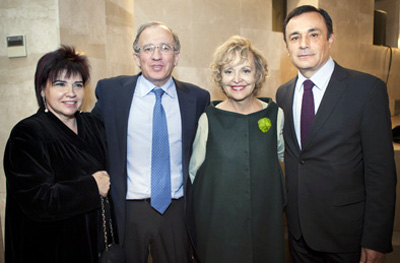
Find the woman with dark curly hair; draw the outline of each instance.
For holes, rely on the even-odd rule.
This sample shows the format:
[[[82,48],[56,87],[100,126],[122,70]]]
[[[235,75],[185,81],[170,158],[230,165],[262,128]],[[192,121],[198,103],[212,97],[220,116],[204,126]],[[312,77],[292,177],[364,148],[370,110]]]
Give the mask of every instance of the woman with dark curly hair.
[[[76,262],[89,263],[98,261],[98,244],[100,196],[106,196],[109,189],[109,177],[106,171],[106,153],[105,134],[101,122],[90,114],[80,112],[84,96],[84,87],[89,77],[89,67],[87,57],[77,54],[72,47],[63,46],[57,50],[46,54],[38,61],[35,77],[35,92],[39,107],[37,113],[19,122],[12,130],[6,146],[4,157],[4,167],[7,183],[6,215],[5,224],[5,263],[15,262],[66,263]]]

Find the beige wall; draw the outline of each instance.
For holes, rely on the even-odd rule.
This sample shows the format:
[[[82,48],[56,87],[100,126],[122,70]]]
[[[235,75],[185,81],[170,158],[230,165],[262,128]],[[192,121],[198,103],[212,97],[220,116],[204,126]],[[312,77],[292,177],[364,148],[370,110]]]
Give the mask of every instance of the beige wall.
[[[272,0],[214,0],[172,1],[148,0],[136,0],[134,12],[135,24],[135,30],[143,23],[152,20],[158,20],[164,22],[173,28],[180,37],[182,46],[180,63],[174,74],[178,79],[192,82],[210,91],[214,100],[223,98],[221,92],[211,85],[208,66],[211,62],[214,49],[221,44],[231,36],[237,34],[251,39],[255,46],[259,48],[267,57],[269,64],[269,78],[260,95],[274,97],[276,87],[286,78],[288,71],[282,72],[281,68],[282,64],[286,68],[289,62],[285,55],[281,33],[272,32]]]
[[[134,71],[131,44],[133,40],[133,0],[88,0],[84,1],[74,0],[1,0],[0,5],[1,24],[0,29],[0,107],[0,156],[2,162],[5,145],[12,127],[20,120],[37,112],[37,105],[34,92],[34,74],[37,61],[44,54],[57,48],[62,44],[74,45],[78,51],[85,53],[89,58],[92,70],[91,71],[92,78],[87,88],[85,97],[84,110],[91,110],[95,102],[94,89],[98,79],[119,74],[130,74]],[[26,35],[27,50],[28,56],[24,58],[15,58],[11,59],[7,58],[6,41],[6,35]],[[4,229],[5,185],[4,171],[0,168],[0,215],[3,231]]]
[[[333,58],[343,66],[370,73],[386,81],[389,64],[390,50],[386,47],[372,45],[373,37],[373,22],[374,0],[369,0],[337,1],[319,0],[319,7],[326,9],[330,14],[333,20],[335,37],[335,41],[332,52]],[[400,53],[399,49],[393,49],[393,58],[391,70],[388,83],[388,91],[390,99],[392,112],[394,113],[394,106],[395,100],[400,100]]]
[[[250,38],[255,45],[264,53],[269,63],[269,76],[260,95],[275,97],[275,92],[278,86],[292,77],[297,73],[287,56],[281,33],[273,32],[271,19],[272,1],[258,0],[222,0],[218,1],[208,0],[177,1],[135,0],[134,22],[135,32],[141,24],[151,20],[163,21],[172,27],[180,36],[182,44],[182,53],[180,63],[174,74],[179,79],[195,83],[210,91],[214,99],[223,98],[222,94],[211,85],[208,67],[211,61],[214,49],[232,35],[237,34]],[[287,0],[288,11],[301,4],[309,4],[326,9],[330,14],[333,20],[335,37],[332,53],[334,60],[344,66],[370,73],[379,77],[386,81],[389,62],[389,49],[385,47],[372,45],[373,35],[373,20],[374,0],[354,0],[350,1],[340,0],[333,1],[327,0]],[[399,66],[400,54],[399,49],[393,49],[393,58],[391,72],[388,84],[388,91],[391,101],[391,107],[394,111],[394,99],[400,99],[400,88],[396,85],[400,80]],[[138,72],[137,67],[134,72]]]
[[[37,0],[33,1],[27,0],[2,0],[0,3],[0,14],[1,18],[0,35],[0,133],[0,156],[2,162],[5,145],[10,131],[17,121],[32,114],[37,110],[37,106],[33,89],[33,77],[36,63],[42,54],[48,51],[57,48],[59,44],[59,25],[58,6],[55,0]],[[29,55],[25,58],[10,59],[7,57],[6,42],[6,36],[25,34],[27,45],[27,51]],[[5,181],[3,169],[0,169],[0,210],[2,230],[4,229],[5,185]]]
[[[46,52],[56,49],[61,43],[75,45],[78,50],[88,55],[92,66],[92,78],[86,93],[85,110],[90,110],[95,103],[94,88],[98,79],[115,75],[137,73],[138,69],[133,66],[132,44],[135,33],[140,24],[152,20],[163,21],[172,27],[179,35],[182,43],[182,53],[180,62],[174,73],[178,79],[195,83],[210,91],[213,99],[222,99],[221,93],[211,85],[208,67],[211,61],[214,48],[232,35],[237,34],[250,38],[253,42],[265,55],[269,63],[269,77],[260,95],[274,97],[277,87],[296,75],[296,71],[287,56],[281,33],[272,32],[271,0],[107,0],[1,0],[0,5],[1,22],[0,31],[0,122],[0,157],[3,158],[4,147],[10,131],[17,121],[34,113],[37,109],[33,89],[33,76],[37,60]],[[312,4],[325,9],[330,13],[334,22],[335,40],[332,55],[335,60],[344,66],[367,72],[386,80],[389,61],[389,48],[372,45],[374,0],[300,0],[288,0],[288,10],[302,4]],[[6,50],[6,35],[26,34],[28,57],[8,60]],[[394,48],[392,67],[388,85],[388,90],[393,106],[395,99],[400,99],[400,51]],[[5,186],[4,173],[1,168],[0,177],[0,209],[1,221],[4,226],[4,212]]]
[[[91,110],[95,102],[95,98],[94,91],[96,84],[99,79],[122,74],[133,74],[134,70],[132,53],[133,31],[133,0],[59,0],[60,20],[60,33],[61,43],[76,46],[79,51],[85,53],[89,58],[91,66],[91,81],[87,87],[85,97],[84,110]]]

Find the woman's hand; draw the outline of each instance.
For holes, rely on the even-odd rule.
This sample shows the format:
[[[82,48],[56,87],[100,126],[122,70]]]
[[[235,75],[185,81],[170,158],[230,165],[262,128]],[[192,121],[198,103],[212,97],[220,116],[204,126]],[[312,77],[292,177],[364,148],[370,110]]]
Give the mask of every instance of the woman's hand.
[[[110,179],[108,173],[105,171],[98,171],[92,175],[94,178],[97,184],[97,186],[99,190],[99,194],[104,197],[106,197],[110,187]]]

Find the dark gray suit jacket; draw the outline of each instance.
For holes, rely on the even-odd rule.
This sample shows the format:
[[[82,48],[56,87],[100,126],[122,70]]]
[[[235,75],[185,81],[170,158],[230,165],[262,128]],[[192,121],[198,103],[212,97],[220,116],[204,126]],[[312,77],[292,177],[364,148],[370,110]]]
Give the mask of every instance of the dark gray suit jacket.
[[[332,253],[359,252],[360,246],[386,253],[392,251],[391,242],[394,218],[396,174],[392,141],[391,123],[386,86],[383,81],[371,75],[343,68],[335,63],[334,71],[315,117],[308,137],[302,150],[299,148],[294,128],[292,107],[294,90],[297,78],[291,80],[279,88],[276,95],[277,104],[283,109],[285,116],[284,138],[285,142],[285,167],[288,191],[288,204],[286,209],[289,231],[293,237],[298,238],[302,235],[309,246],[314,250]]]
[[[106,131],[109,157],[109,167],[108,171],[111,179],[111,195],[113,202],[117,224],[119,243],[123,246],[125,233],[125,208],[127,188],[127,133],[129,113],[138,77],[140,74],[133,76],[120,76],[99,81],[96,88],[96,96],[98,100],[92,112],[103,120]],[[191,184],[188,178],[188,169],[192,145],[196,133],[199,116],[204,112],[210,101],[210,96],[208,92],[192,84],[178,81],[174,79],[176,85],[182,120],[182,161],[184,189],[185,197]]]

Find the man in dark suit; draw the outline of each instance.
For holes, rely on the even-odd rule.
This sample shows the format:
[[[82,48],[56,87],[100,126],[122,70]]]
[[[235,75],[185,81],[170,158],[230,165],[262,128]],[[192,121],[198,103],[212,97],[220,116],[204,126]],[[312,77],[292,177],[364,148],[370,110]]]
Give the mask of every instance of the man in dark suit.
[[[96,88],[97,103],[92,111],[105,122],[109,152],[109,171],[111,182],[111,193],[116,217],[119,241],[126,251],[127,263],[146,262],[150,252],[154,262],[164,262],[185,263],[191,260],[190,240],[185,217],[186,202],[184,197],[190,186],[188,179],[188,167],[191,151],[191,146],[196,132],[198,119],[209,103],[210,97],[208,92],[192,84],[181,82],[172,77],[173,68],[178,64],[180,53],[180,43],[177,35],[165,24],[158,22],[150,22],[140,27],[133,45],[135,60],[141,70],[140,74],[133,76],[120,76],[99,81]],[[158,133],[161,128],[163,134]]]
[[[285,165],[288,193],[288,202],[286,211],[289,233],[290,256],[293,262],[383,262],[386,253],[393,251],[391,243],[394,215],[396,174],[395,170],[391,132],[391,124],[386,85],[379,79],[371,75],[343,68],[332,60],[329,53],[333,40],[332,20],[326,11],[310,6],[300,6],[291,12],[287,17],[284,24],[284,38],[290,58],[298,70],[298,76],[280,87],[276,95],[277,102],[285,114],[284,138],[285,142]]]

